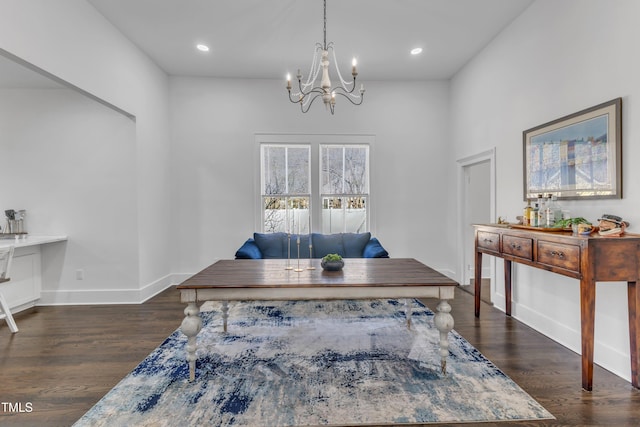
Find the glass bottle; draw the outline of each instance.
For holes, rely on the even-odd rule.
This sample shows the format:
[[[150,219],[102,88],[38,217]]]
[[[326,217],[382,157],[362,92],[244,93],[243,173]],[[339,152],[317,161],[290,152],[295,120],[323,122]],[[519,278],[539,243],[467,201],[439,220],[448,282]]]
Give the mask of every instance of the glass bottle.
[[[544,226],[547,227],[551,227],[554,225],[555,221],[555,211],[553,210],[552,201],[552,196],[553,195],[549,194],[546,196],[546,200],[544,212]]]
[[[551,197],[551,208],[553,211],[554,219],[554,223],[564,219],[561,205],[558,203],[556,194],[552,194]]]
[[[536,225],[534,226],[540,227],[544,227],[545,223],[545,216],[546,202],[545,204],[546,199],[543,197],[543,193],[538,195],[537,210],[537,218]]]
[[[527,204],[524,209],[523,211],[522,222],[524,226],[529,226],[530,224],[531,207],[531,203],[529,199],[527,199]]]
[[[530,224],[529,225],[533,227],[538,227],[539,213],[539,206],[537,202],[535,202],[531,210],[530,220]]]

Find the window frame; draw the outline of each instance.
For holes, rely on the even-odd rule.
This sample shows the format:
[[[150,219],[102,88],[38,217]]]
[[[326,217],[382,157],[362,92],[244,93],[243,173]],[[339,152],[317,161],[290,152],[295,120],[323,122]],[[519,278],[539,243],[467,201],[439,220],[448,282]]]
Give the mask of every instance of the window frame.
[[[322,210],[320,157],[321,153],[320,147],[324,145],[335,145],[346,146],[353,145],[368,146],[368,183],[369,191],[367,199],[367,209],[366,216],[367,226],[365,231],[375,234],[375,178],[373,172],[374,168],[375,136],[368,134],[291,134],[269,133],[256,133],[255,137],[254,180],[255,189],[254,206],[254,229],[264,233],[263,201],[262,160],[262,148],[263,144],[278,145],[310,145],[310,161],[311,187],[310,199],[311,211],[311,232],[321,232],[322,228],[321,218]]]

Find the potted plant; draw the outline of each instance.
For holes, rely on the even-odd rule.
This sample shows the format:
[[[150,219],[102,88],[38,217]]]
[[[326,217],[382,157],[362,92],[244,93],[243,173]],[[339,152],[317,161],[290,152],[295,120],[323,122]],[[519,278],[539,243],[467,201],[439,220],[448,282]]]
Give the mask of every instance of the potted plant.
[[[327,271],[339,271],[343,268],[344,264],[342,257],[338,254],[328,254],[322,258],[321,263],[322,268]]]

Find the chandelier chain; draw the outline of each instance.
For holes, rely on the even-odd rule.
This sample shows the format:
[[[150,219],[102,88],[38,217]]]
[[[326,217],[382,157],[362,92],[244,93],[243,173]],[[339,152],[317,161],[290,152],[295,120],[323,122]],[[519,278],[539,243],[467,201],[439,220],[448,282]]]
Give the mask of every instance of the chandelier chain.
[[[324,0],[324,24],[323,28],[324,40],[323,39],[324,44],[323,46],[324,50],[327,50],[327,39],[326,35],[327,31],[326,27],[327,25],[327,17],[326,0]]]

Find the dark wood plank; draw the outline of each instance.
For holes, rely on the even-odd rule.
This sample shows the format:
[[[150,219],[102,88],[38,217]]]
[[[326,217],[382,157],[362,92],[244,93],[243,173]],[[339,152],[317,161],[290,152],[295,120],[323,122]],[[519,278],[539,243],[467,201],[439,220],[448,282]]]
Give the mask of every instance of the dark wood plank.
[[[32,413],[6,413],[0,408],[0,424],[4,427],[27,426],[70,426],[179,326],[184,316],[179,294],[174,286],[142,305],[76,306],[68,307],[40,307],[15,315],[20,331],[13,336],[4,323],[0,324],[0,395],[3,402],[33,402]],[[581,357],[485,303],[481,319],[474,318],[474,296],[457,289],[455,299],[450,301],[458,332],[557,417],[556,421],[480,424],[484,427],[526,426],[640,426],[640,392],[628,382],[595,365],[594,378],[598,385],[592,393],[580,389]],[[432,309],[437,300],[424,300]]]

